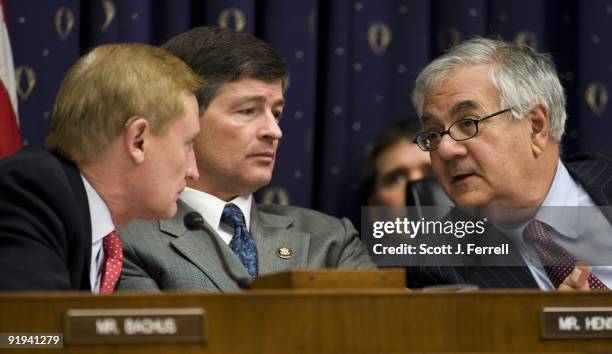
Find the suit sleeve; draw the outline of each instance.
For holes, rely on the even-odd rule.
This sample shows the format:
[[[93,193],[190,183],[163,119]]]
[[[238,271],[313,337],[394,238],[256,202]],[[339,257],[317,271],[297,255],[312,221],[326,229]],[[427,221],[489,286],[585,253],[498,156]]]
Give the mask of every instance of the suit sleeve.
[[[358,233],[350,221],[345,218],[341,219],[345,234],[345,243],[339,258],[337,268],[361,268],[365,269],[372,268],[376,268],[376,264],[371,259],[364,244],[360,239]]]

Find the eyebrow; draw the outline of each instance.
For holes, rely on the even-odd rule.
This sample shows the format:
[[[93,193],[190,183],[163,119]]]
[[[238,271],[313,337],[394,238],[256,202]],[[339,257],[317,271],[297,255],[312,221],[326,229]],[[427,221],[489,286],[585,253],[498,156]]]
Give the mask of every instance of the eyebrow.
[[[387,178],[390,176],[395,175],[400,173],[405,174],[408,170],[409,169],[402,166],[397,166],[390,170],[383,173],[380,177],[381,178]]]
[[[272,106],[274,107],[283,106],[284,106],[285,101],[284,99],[280,99],[280,100],[275,101]]]
[[[428,121],[433,119],[433,115],[429,113],[424,112],[420,119],[421,119],[421,122],[424,123]]]
[[[245,103],[250,102],[265,102],[266,98],[263,96],[258,95],[254,96],[249,96],[243,97],[236,101],[230,106],[233,108],[235,108]]]
[[[450,112],[450,116],[454,116],[463,111],[468,110],[474,110],[478,108],[478,104],[474,101],[470,100],[465,100],[457,103],[453,106]]]
[[[232,108],[235,108],[245,103],[250,102],[254,102],[263,103],[267,100],[266,96],[258,95],[254,95],[256,96],[249,96],[242,98],[235,102],[232,106]],[[278,99],[280,100],[275,101],[272,106],[274,107],[283,106],[286,100],[282,99]]]
[[[454,116],[463,111],[468,110],[476,110],[479,106],[475,101],[469,100],[465,100],[457,103],[451,108],[450,112],[450,116]],[[426,112],[425,111],[421,117],[421,122],[425,123],[435,118],[433,114]]]

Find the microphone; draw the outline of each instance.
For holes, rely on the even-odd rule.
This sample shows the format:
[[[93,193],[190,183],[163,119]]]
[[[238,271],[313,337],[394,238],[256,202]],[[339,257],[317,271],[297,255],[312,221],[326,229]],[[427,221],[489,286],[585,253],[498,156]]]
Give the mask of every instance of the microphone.
[[[237,284],[240,289],[250,289],[252,281],[250,278],[240,278],[235,275],[231,270],[222,252],[221,247],[217,238],[214,234],[209,235],[214,247],[217,254],[221,262],[222,267],[227,276],[231,279]],[[186,228],[192,231],[199,230],[206,231],[204,225],[204,220],[201,214],[195,211],[186,214],[183,221]]]

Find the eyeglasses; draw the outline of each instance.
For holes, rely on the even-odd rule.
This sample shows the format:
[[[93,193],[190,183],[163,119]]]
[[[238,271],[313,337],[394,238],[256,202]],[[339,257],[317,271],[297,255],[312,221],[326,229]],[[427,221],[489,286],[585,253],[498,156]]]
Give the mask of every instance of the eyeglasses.
[[[508,108],[478,119],[466,118],[461,119],[455,122],[445,131],[440,131],[432,130],[419,133],[413,141],[415,143],[424,151],[432,151],[438,148],[444,135],[448,134],[454,141],[462,141],[470,139],[478,134],[478,127],[481,122],[512,110]]]

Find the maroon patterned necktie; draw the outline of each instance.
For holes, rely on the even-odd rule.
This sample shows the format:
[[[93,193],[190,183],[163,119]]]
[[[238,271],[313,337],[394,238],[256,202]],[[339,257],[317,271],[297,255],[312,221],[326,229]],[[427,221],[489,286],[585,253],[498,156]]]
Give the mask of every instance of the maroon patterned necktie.
[[[118,281],[121,274],[123,257],[122,250],[122,241],[117,231],[113,231],[103,238],[103,247],[105,255],[105,260],[102,271],[100,290],[100,294],[108,294],[112,293]]]
[[[558,288],[562,283],[573,271],[577,261],[576,257],[553,240],[550,235],[558,232],[549,225],[534,219],[528,223],[523,233],[523,238],[525,242],[535,248],[548,276],[555,288]],[[603,282],[592,273],[588,276],[588,284],[591,289],[609,289]]]

